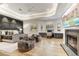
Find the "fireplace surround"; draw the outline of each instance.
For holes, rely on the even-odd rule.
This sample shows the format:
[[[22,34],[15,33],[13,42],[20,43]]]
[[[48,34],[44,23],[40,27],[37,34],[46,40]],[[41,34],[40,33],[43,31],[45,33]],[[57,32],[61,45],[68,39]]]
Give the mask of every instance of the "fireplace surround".
[[[65,42],[66,46],[70,48],[76,55],[79,55],[79,29],[66,29],[65,32]]]

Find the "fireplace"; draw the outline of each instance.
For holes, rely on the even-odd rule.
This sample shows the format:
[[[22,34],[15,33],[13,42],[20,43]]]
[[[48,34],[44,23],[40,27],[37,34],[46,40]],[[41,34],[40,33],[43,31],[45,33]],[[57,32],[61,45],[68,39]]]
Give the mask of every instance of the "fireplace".
[[[78,51],[79,51],[78,44],[79,44],[78,40],[78,36],[79,30],[66,30],[66,44],[77,56],[79,54]]]
[[[77,54],[77,38],[70,35],[67,35],[67,39],[68,37],[67,42],[67,46],[71,49],[72,49],[75,54]]]

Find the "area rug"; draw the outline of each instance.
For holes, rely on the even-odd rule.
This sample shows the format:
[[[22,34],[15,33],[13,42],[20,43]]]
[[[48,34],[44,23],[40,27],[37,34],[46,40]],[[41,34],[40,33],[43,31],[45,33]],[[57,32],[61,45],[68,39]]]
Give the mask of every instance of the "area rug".
[[[17,49],[17,43],[10,43],[4,42],[0,42],[0,50],[7,52],[12,52]]]

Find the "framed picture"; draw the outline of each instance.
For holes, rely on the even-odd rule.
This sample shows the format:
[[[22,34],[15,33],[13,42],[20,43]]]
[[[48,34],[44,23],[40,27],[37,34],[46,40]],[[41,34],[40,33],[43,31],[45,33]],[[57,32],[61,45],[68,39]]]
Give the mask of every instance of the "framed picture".
[[[47,24],[46,26],[46,30],[52,30],[53,32],[53,27],[54,29],[53,24]]]
[[[37,30],[37,24],[32,24],[30,28],[32,32],[36,32]]]

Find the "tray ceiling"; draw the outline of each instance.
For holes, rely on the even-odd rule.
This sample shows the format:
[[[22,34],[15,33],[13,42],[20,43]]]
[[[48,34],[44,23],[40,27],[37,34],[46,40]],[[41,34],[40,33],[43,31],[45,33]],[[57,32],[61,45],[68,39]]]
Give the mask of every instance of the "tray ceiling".
[[[42,17],[44,21],[44,19],[50,20],[48,19],[55,19],[61,17],[62,17],[62,16],[70,7],[71,5],[72,7],[72,3],[0,3],[0,14],[11,17],[17,19],[24,21],[29,20],[36,19],[40,18],[40,21]]]
[[[9,16],[15,18],[22,20],[27,20],[32,18],[45,17],[53,15],[55,15],[57,7],[57,4],[55,3],[2,3],[4,4],[0,4],[0,12],[1,14]]]

